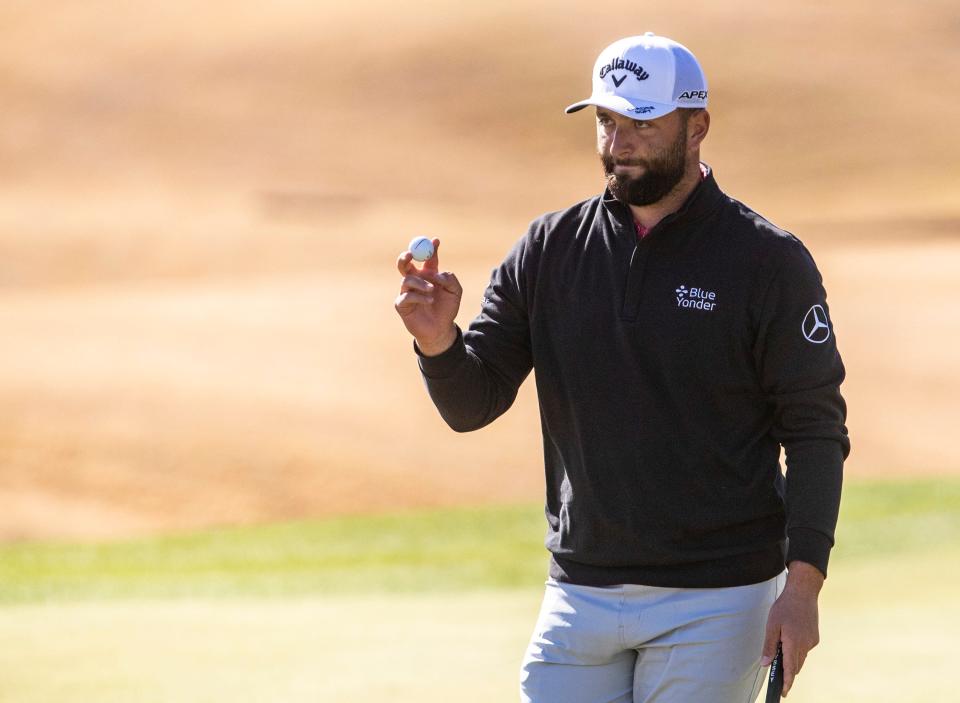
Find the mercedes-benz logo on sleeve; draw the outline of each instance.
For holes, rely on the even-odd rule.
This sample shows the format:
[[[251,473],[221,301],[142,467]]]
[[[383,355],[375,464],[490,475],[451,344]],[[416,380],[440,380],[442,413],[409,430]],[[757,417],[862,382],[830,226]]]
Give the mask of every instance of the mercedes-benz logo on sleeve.
[[[806,340],[815,344],[821,344],[827,341],[830,336],[830,330],[827,315],[823,307],[818,304],[814,304],[806,314],[802,324],[802,332]]]

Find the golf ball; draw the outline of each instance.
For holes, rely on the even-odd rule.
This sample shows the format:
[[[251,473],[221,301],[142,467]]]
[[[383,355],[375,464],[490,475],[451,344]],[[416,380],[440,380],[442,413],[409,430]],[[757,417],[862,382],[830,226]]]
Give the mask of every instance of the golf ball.
[[[409,250],[412,254],[414,260],[422,262],[431,258],[434,254],[434,247],[431,239],[421,236],[413,239],[409,245]]]

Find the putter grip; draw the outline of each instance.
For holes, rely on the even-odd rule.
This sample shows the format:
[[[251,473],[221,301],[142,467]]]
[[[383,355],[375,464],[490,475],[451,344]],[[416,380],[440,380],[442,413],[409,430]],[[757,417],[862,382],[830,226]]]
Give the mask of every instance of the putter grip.
[[[779,703],[783,687],[782,646],[778,642],[777,653],[771,663],[768,678],[767,691],[765,699],[766,703]]]

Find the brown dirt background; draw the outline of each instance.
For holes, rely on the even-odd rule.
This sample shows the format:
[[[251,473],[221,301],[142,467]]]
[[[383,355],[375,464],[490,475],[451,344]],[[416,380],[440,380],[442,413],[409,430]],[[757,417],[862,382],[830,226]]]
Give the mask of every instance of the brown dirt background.
[[[467,288],[460,323],[476,314],[487,275],[534,216],[593,195],[601,187],[589,116],[564,116],[561,108],[589,92],[589,72],[598,50],[617,37],[653,29],[693,47],[709,75],[713,124],[704,152],[723,188],[807,242],[823,272],[848,379],[845,385],[853,450],[846,471],[853,477],[959,473],[957,423],[960,275],[960,103],[950,82],[960,68],[960,8],[945,0],[893,5],[856,2],[711,2],[657,9],[566,2],[410,3],[241,2],[83,3],[7,0],[0,13],[0,539],[98,538],[204,526],[442,505],[538,499],[542,489],[539,425],[530,381],[512,411],[487,430],[458,436],[442,424],[423,390],[407,337],[391,306],[398,283],[393,260],[414,234],[440,236],[444,267],[457,272]]]

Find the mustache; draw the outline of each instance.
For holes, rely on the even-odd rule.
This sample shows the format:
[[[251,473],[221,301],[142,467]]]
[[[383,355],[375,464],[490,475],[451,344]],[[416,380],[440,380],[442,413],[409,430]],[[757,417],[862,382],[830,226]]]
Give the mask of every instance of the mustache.
[[[607,173],[611,173],[616,166],[629,166],[633,167],[640,166],[650,169],[650,164],[648,160],[640,158],[626,159],[615,159],[609,155],[601,155],[601,160],[605,170]]]

